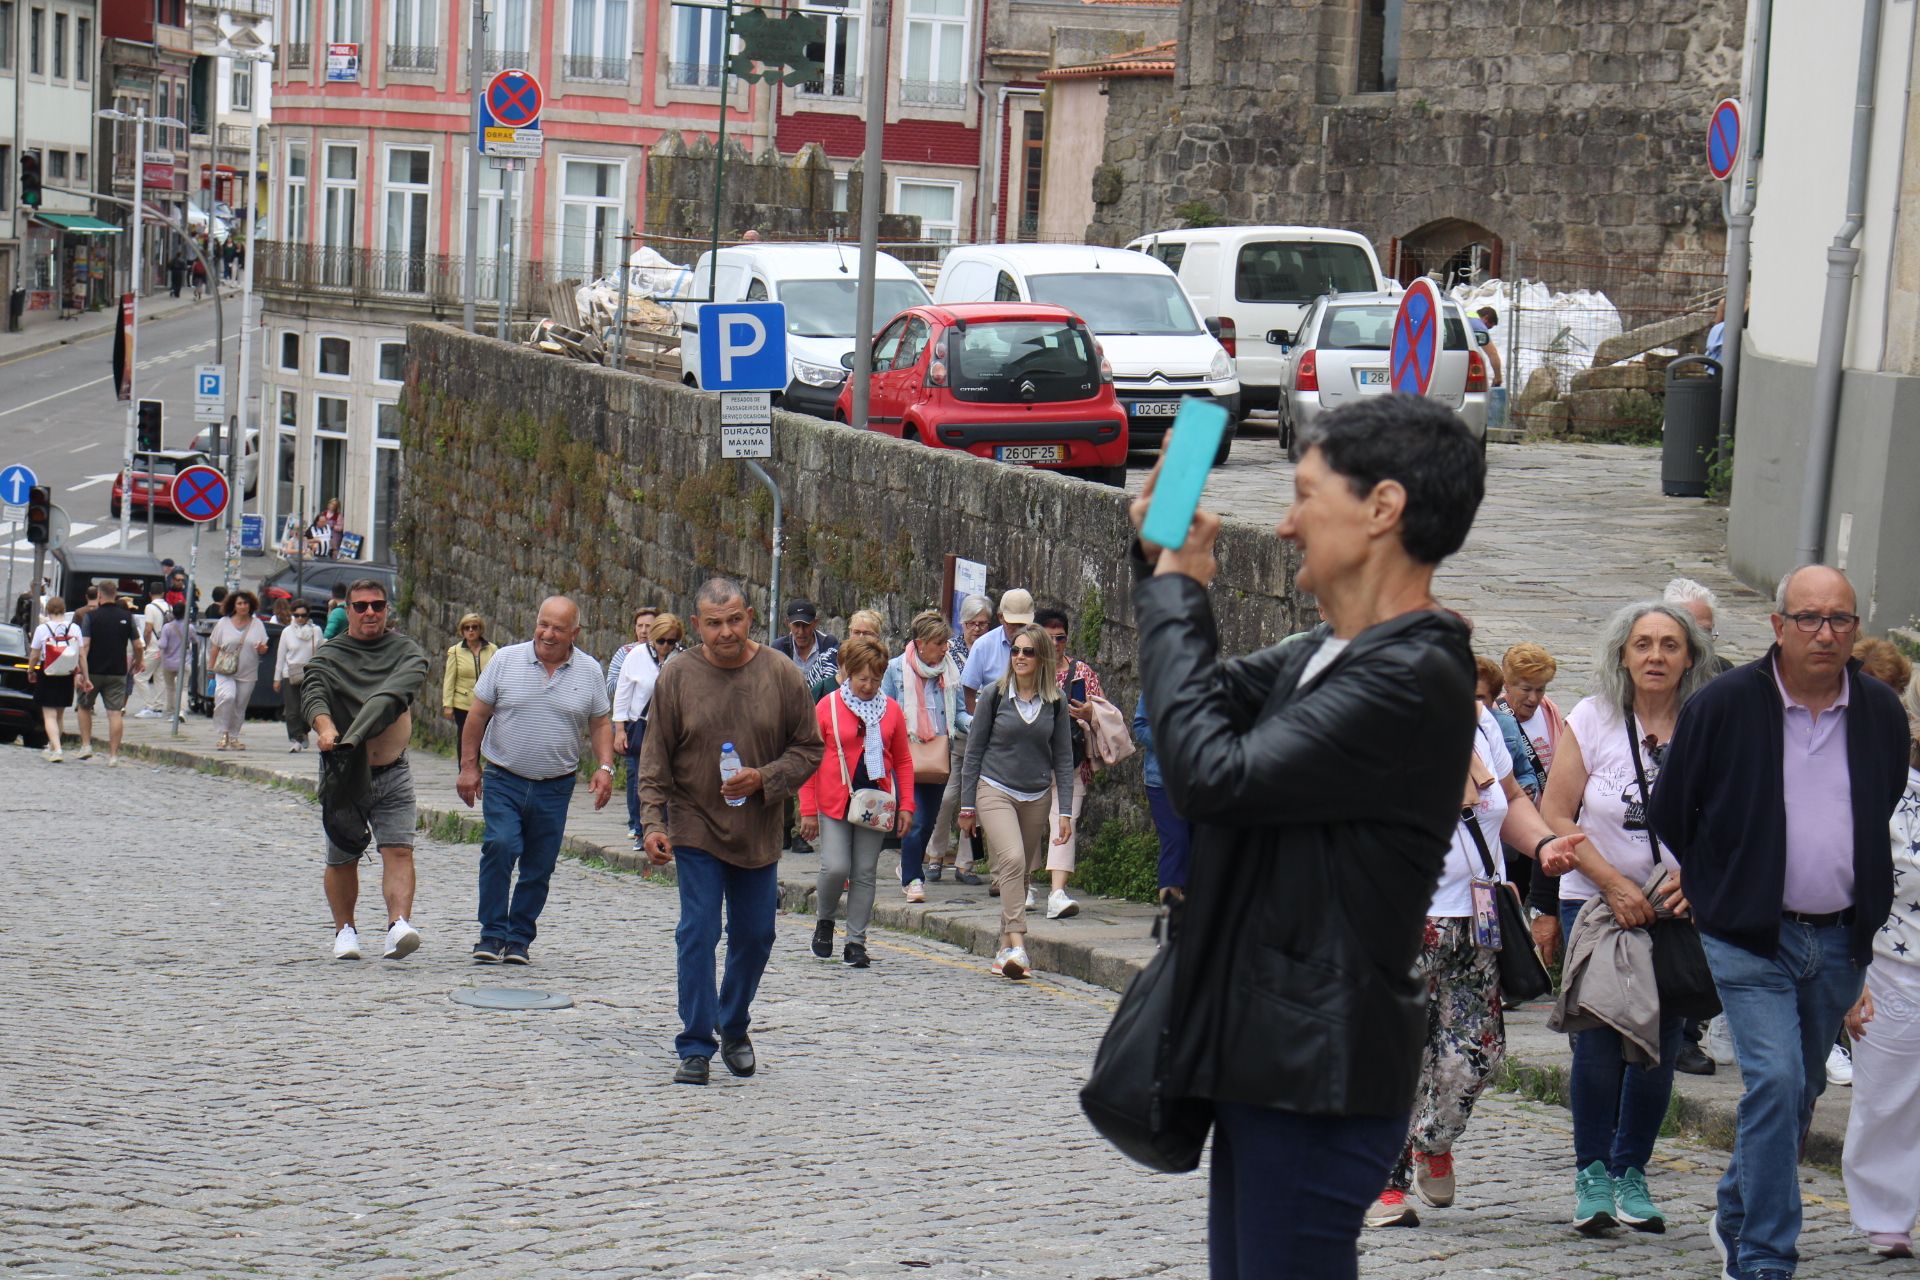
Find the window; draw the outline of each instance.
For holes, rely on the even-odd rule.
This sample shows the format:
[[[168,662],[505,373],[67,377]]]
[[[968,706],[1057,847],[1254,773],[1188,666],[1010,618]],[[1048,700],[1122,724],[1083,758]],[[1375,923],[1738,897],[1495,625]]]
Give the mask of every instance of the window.
[[[894,213],[920,216],[923,240],[952,243],[957,238],[960,183],[954,182],[897,179],[894,188]]]
[[[286,428],[298,428],[298,395],[296,391],[282,390],[279,394],[279,426]]]
[[[285,7],[286,25],[285,66],[289,68],[304,68],[311,66],[311,44],[313,37],[313,13],[310,0],[288,0]]]
[[[66,182],[68,176],[68,153],[62,150],[49,150],[46,154],[46,181]]]
[[[718,88],[721,82],[722,60],[722,45],[725,33],[725,13],[723,8],[709,5],[676,3],[672,8],[671,60],[669,66],[669,83],[673,86]]]
[[[301,351],[301,337],[297,332],[286,331],[281,333],[280,346],[279,367],[284,370],[296,373],[300,371]]]
[[[1031,301],[1063,306],[1083,317],[1095,332],[1108,334],[1185,335],[1203,331],[1176,279],[1156,275],[1122,274],[1111,271],[1089,271],[1028,276],[1027,283]]]
[[[410,292],[424,292],[428,244],[430,183],[432,152],[425,149],[393,147],[388,149],[385,204],[385,260],[383,276],[386,287]]]
[[[83,152],[74,152],[73,157],[73,176],[76,183],[85,183],[88,179],[88,155]]]
[[[361,29],[361,5],[364,0],[328,0],[327,17],[327,41],[334,43],[360,43],[359,33]]]
[[[67,74],[67,42],[69,22],[69,16],[64,13],[55,13],[53,17],[52,32],[52,77],[63,80]]]
[[[401,438],[402,419],[398,402],[377,402],[376,407],[376,442],[399,442]],[[383,350],[389,346],[403,348],[402,344],[382,344]]]
[[[253,64],[243,62],[235,65],[231,72],[229,100],[231,109],[235,111],[250,111],[253,85]]]
[[[526,67],[530,59],[528,33],[529,12],[527,0],[497,0],[488,27],[483,58],[484,69],[490,72],[516,67]]]
[[[1021,209],[1017,233],[1018,239],[1031,239],[1037,236],[1040,218],[1044,153],[1044,111],[1028,110],[1024,116],[1024,134],[1022,150]]]
[[[91,80],[92,21],[85,17],[77,17],[76,22],[76,36],[74,52],[74,77],[76,81],[84,83]]]
[[[567,76],[576,79],[624,82],[627,78],[633,44],[627,0],[571,0],[567,57],[565,67]]]
[[[438,69],[438,50],[435,40],[435,7],[431,0],[392,0],[386,63],[390,70],[430,72]]]
[[[43,46],[46,12],[43,8],[35,7],[30,10],[30,23],[28,35],[28,57],[29,73],[35,75],[44,75]]]
[[[322,336],[318,342],[318,352],[317,373],[322,376],[349,377],[351,342],[348,338]]]
[[[1355,88],[1359,93],[1391,92],[1396,89],[1404,0],[1363,0],[1360,23],[1359,56]]]
[[[356,232],[356,212],[360,195],[358,184],[358,151],[353,145],[327,143],[324,148],[325,161],[323,221],[321,243],[328,250],[323,259],[322,283],[339,288],[353,284],[354,251],[357,247]]]
[[[276,431],[275,480],[276,525],[287,517],[304,518],[306,513],[300,510],[299,493],[296,487],[298,395],[296,391],[282,390],[279,394],[279,426]]]
[[[1184,258],[1187,246],[1182,242],[1156,242],[1149,245],[1146,252],[1161,261],[1177,274]]]
[[[487,165],[470,147],[463,147],[468,179],[480,187],[480,218],[477,239],[477,250],[481,263],[498,260],[505,229],[501,224],[505,206],[504,197],[507,172]],[[481,293],[486,296],[494,296],[489,285],[482,284]]]
[[[806,56],[823,64],[823,78],[799,86],[801,95],[854,98],[860,97],[861,35],[864,21],[862,0],[847,0],[844,8],[818,8],[803,4],[802,11],[823,25],[823,39],[806,46]]]
[[[352,504],[345,502],[344,484],[348,401],[342,397],[315,396],[315,431],[313,443],[313,463],[307,495],[308,513],[321,511],[330,499],[339,497],[349,509]]]
[[[12,147],[0,144],[0,212],[4,212],[8,207],[8,192],[13,179],[14,170]]]
[[[847,172],[835,172],[833,180],[832,208],[834,212],[849,212],[849,176]]]
[[[382,381],[398,383],[404,381],[406,345],[402,342],[381,342],[378,346],[378,368],[377,377]]]
[[[606,274],[619,260],[618,243],[623,167],[619,162],[603,162],[563,159],[564,174],[561,201],[561,253],[563,274],[582,273],[589,280]]]
[[[373,483],[370,506],[372,515],[368,544],[362,551],[363,558],[391,560],[395,517],[398,510],[398,492],[401,454],[398,445],[383,443],[375,448]],[[386,416],[384,411],[397,409],[397,405],[381,405],[382,417]]]
[[[1017,302],[1021,300],[1018,284],[1009,272],[1001,271],[996,274],[994,302]]]
[[[967,0],[908,0],[905,73],[901,85],[902,102],[949,107],[964,107],[966,102],[967,22]]]
[[[308,150],[306,142],[289,142],[287,146],[285,217],[283,237],[288,243],[303,243],[307,237],[309,201],[308,174]]]
[[[14,3],[10,0],[0,0],[0,70],[13,71],[15,55],[14,46],[17,16]],[[0,189],[4,189],[4,184],[0,184]]]
[[[1235,261],[1235,296],[1240,301],[1302,303],[1329,292],[1368,292],[1376,287],[1373,265],[1364,249],[1354,245],[1309,241],[1255,241],[1242,246]]]

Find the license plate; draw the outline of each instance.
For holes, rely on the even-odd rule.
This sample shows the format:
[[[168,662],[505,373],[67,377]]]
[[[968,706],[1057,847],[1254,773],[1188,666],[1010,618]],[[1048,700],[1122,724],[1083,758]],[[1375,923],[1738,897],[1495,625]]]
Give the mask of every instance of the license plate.
[[[1388,370],[1384,368],[1364,368],[1357,370],[1359,387],[1368,388],[1374,387],[1383,388],[1389,386],[1389,377]]]
[[[994,457],[1001,462],[1024,464],[1062,462],[1065,457],[1065,447],[1061,445],[1016,445],[1012,446],[996,446]]]
[[[1136,417],[1172,417],[1178,414],[1179,401],[1158,401],[1156,402],[1137,402],[1131,405],[1131,414]]]

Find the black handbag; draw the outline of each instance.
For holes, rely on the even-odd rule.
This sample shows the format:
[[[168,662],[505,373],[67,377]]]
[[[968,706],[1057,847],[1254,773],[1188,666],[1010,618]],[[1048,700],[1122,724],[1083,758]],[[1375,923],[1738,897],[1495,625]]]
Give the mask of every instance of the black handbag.
[[[1171,1046],[1176,948],[1172,943],[1173,907],[1156,921],[1155,932],[1162,944],[1144,968],[1129,981],[1097,1050],[1091,1073],[1080,1093],[1081,1106],[1095,1130],[1123,1154],[1156,1172],[1185,1173],[1196,1168],[1213,1121],[1213,1105],[1206,1099],[1169,1098],[1164,1095],[1165,1066]]]
[[[1723,1012],[1696,923],[1689,917],[1657,917],[1648,930],[1652,941],[1654,975],[1662,1016],[1705,1021]],[[1631,720],[1627,731],[1644,815],[1650,808],[1650,793]],[[1657,837],[1649,824],[1645,829],[1656,867],[1661,863]]]
[[[1500,880],[1494,898],[1501,944],[1497,952],[1497,970],[1501,995],[1507,1001],[1520,1002],[1539,998],[1553,991],[1551,979],[1533,946],[1531,935],[1517,889],[1511,882]],[[1496,880],[1495,869],[1487,842],[1471,807],[1462,807],[1462,821],[1478,850],[1486,878]]]

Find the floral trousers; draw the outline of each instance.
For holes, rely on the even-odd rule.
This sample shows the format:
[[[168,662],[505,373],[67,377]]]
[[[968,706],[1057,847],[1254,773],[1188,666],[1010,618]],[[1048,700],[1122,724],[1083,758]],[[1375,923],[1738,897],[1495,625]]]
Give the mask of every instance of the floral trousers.
[[[1417,968],[1428,986],[1428,1030],[1407,1143],[1390,1177],[1387,1188],[1404,1191],[1410,1188],[1414,1153],[1434,1155],[1448,1153],[1467,1126],[1474,1104],[1504,1053],[1504,1025],[1498,985],[1497,952],[1475,945],[1470,917],[1428,918]]]

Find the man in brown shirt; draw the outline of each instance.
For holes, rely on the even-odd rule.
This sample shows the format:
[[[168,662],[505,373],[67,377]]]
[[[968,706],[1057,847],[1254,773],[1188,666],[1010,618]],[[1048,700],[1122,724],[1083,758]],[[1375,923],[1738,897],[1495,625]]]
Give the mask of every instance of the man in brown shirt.
[[[676,1083],[705,1085],[715,1048],[734,1076],[751,1076],[757,1064],[749,1037],[750,1007],[772,949],[778,900],[777,868],[786,801],[817,768],[825,753],[807,684],[791,659],[750,639],[754,616],[737,581],[717,577],[702,585],[696,597],[696,623],[703,646],[676,656],[661,668],[652,700],[639,775],[644,845],[654,866],[676,861],[682,915],[677,930],[678,1007],[684,1029],[676,1040]],[[724,976],[716,991],[713,968],[725,902],[728,944]],[[723,786],[719,762],[728,743],[743,766]]]

